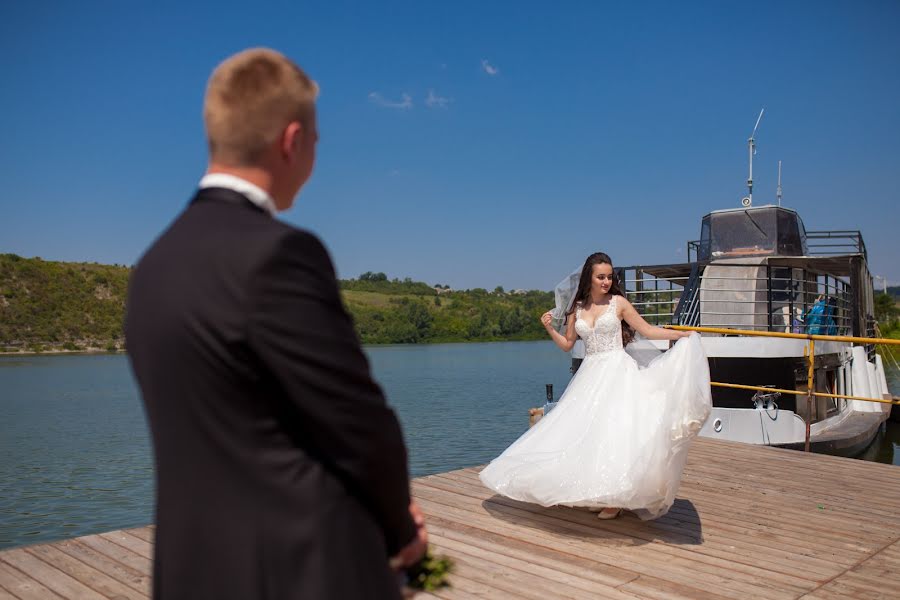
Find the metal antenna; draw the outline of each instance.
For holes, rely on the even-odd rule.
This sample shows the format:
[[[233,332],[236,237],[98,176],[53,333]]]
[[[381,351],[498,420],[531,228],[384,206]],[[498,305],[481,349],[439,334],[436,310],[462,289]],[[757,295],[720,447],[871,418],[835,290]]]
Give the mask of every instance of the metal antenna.
[[[743,206],[747,207],[752,206],[753,174],[753,157],[756,152],[755,135],[764,112],[764,107],[760,113],[751,135],[748,140],[749,160],[749,175],[747,183],[748,185],[748,195],[742,202]]]
[[[776,192],[777,199],[777,203],[779,207],[781,206],[782,196],[781,176],[782,168],[782,161],[778,160],[778,173],[777,194]]]

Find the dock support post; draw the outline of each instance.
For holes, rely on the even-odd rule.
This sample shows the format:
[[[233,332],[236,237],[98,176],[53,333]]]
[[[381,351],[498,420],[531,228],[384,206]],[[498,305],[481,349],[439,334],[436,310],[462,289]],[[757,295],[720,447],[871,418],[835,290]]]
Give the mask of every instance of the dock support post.
[[[812,403],[814,388],[814,374],[815,352],[815,340],[810,338],[808,349],[808,374],[807,403],[805,435],[805,441],[804,452],[810,452],[810,439]]]

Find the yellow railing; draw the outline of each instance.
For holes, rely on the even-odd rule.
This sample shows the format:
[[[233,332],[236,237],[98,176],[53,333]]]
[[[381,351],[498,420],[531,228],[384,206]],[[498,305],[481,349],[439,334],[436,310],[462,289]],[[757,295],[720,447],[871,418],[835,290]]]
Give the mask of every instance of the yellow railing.
[[[880,338],[811,334],[746,330],[723,328],[666,325],[665,328],[671,329],[733,335],[767,337],[844,342],[866,344],[900,345],[900,339]]]
[[[821,397],[838,398],[883,403],[894,405],[900,405],[900,400],[892,399],[863,397],[819,392],[814,391],[815,341],[832,341],[849,343],[895,345],[900,346],[900,340],[885,338],[868,338],[860,337],[761,331],[757,331],[723,328],[701,327],[670,325],[666,328],[678,330],[732,335],[779,338],[800,339],[809,341],[805,354],[808,366],[807,392],[759,386],[711,382],[712,386],[799,395],[807,395],[805,451],[810,451],[810,433],[812,406],[813,397]]]

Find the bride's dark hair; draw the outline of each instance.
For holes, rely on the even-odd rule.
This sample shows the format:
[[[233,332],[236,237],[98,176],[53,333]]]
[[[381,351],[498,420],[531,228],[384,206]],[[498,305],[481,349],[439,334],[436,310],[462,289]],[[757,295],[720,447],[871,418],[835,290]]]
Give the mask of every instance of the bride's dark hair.
[[[626,297],[620,286],[611,258],[606,253],[598,252],[588,256],[582,269],[577,290],[573,297],[571,305],[566,313],[567,317],[575,312],[578,306],[584,306],[590,299],[592,270],[594,265],[607,264],[613,269],[612,282],[608,294]],[[622,329],[623,347],[634,339],[634,329],[622,320]]]

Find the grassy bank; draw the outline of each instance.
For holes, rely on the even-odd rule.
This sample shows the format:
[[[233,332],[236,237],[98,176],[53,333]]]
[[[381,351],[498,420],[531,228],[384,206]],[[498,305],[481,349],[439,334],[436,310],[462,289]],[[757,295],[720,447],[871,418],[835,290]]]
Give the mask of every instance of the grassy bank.
[[[124,349],[123,321],[130,268],[125,266],[45,261],[39,258],[25,258],[12,254],[0,254],[0,353],[114,352]],[[552,293],[536,291],[506,293],[500,287],[489,293],[486,289],[456,290],[409,280],[389,279],[382,273],[365,273],[358,278],[340,281],[342,297],[353,319],[362,342],[368,344],[395,344],[545,339],[546,334],[539,322],[539,315],[553,305]]]

